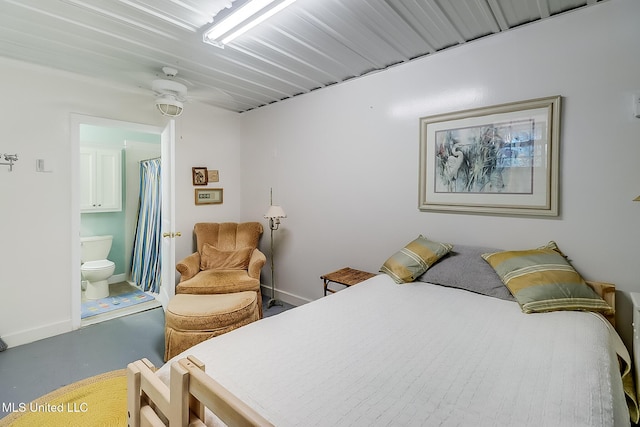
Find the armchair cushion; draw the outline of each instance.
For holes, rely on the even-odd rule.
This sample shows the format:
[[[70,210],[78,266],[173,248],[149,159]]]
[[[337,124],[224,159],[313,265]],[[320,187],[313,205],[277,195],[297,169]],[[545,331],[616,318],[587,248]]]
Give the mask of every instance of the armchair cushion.
[[[218,270],[210,269],[202,271],[190,279],[180,282],[176,288],[176,293],[181,294],[210,294],[229,293],[247,291],[260,291],[260,284],[259,280],[249,276],[246,270]]]
[[[229,269],[236,270],[247,270],[249,266],[249,262],[254,248],[244,248],[237,250],[226,251],[218,249],[212,245],[205,243],[202,248],[200,267],[201,270],[207,270],[211,269],[218,270],[225,270]]]

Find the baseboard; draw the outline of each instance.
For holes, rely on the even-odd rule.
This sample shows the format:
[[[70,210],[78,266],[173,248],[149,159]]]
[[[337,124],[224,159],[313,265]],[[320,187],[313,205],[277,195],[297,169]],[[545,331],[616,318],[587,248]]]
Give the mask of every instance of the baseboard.
[[[292,305],[297,306],[303,305],[312,301],[312,300],[284,291],[278,290],[276,287],[275,292],[276,299]],[[268,297],[271,297],[271,288],[261,284],[261,290],[262,294]]]
[[[17,332],[3,336],[3,339],[9,348],[18,346],[54,336],[72,331],[71,322],[67,320],[50,324],[45,326]]]

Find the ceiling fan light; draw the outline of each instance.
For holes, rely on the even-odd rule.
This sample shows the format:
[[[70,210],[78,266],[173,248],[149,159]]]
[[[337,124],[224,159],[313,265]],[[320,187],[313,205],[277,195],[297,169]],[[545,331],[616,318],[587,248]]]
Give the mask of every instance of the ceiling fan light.
[[[164,95],[156,98],[155,103],[156,107],[162,115],[170,117],[176,117],[181,115],[183,111],[183,104],[174,97],[170,95]]]

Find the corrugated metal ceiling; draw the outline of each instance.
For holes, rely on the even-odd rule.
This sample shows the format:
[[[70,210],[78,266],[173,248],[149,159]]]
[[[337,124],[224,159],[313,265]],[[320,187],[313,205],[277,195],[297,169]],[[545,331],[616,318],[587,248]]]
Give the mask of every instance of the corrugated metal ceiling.
[[[202,43],[202,34],[218,13],[218,19],[242,1],[208,0],[0,0],[0,56],[16,59],[98,78],[148,93],[152,100],[151,81],[162,74],[161,67],[168,65],[179,69],[178,80],[186,84],[192,99],[233,111],[246,111],[360,76],[490,35],[576,9],[596,4],[596,0],[301,0],[248,32],[223,49]]]

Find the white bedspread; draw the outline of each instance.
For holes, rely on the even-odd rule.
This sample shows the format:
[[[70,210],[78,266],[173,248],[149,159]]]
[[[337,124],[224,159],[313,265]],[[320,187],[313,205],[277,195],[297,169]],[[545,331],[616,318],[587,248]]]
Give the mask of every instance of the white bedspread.
[[[361,284],[273,317],[267,318],[197,345],[176,358],[192,353],[206,364],[206,372],[277,426],[533,426],[595,426],[630,425],[616,357],[610,345],[608,327],[594,314],[576,312],[560,312],[524,315],[516,303],[478,295],[469,292],[422,283],[397,285],[385,275],[380,275]],[[168,384],[170,362],[158,371],[162,379]]]

